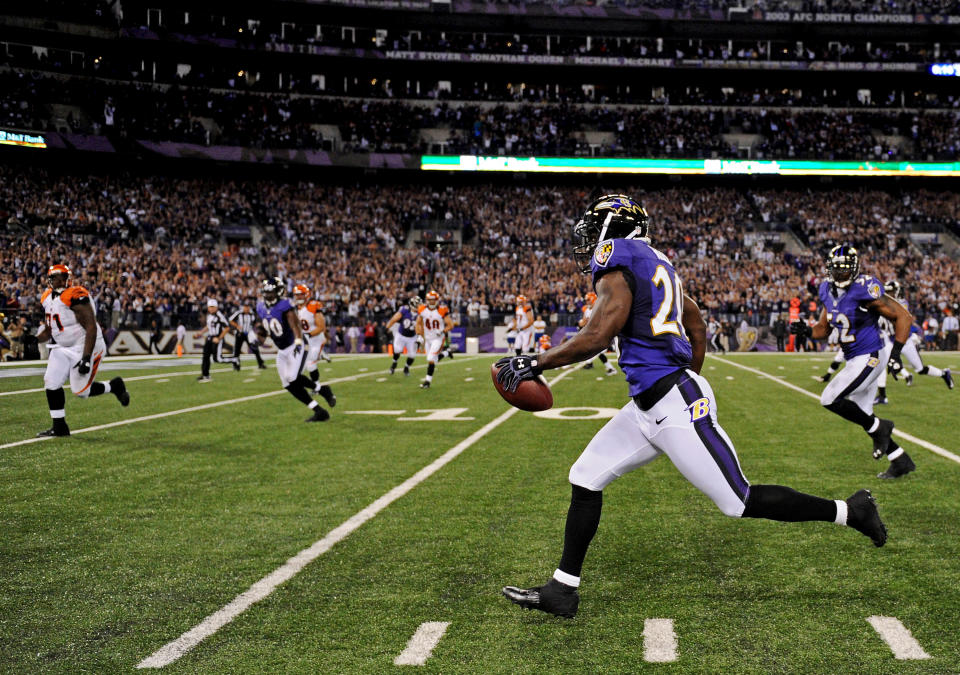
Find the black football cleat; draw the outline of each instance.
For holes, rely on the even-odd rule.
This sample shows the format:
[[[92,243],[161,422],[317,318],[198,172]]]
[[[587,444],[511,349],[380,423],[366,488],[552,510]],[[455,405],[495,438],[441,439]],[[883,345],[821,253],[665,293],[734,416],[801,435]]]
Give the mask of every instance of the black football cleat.
[[[121,377],[117,377],[110,380],[109,383],[111,388],[111,392],[115,395],[120,404],[125,407],[129,405],[130,401],[130,396],[127,390],[124,382]]]
[[[267,368],[266,364],[262,363],[259,363],[258,365],[258,369],[265,369]]]
[[[879,515],[875,499],[869,490],[861,489],[845,501],[848,506],[847,525],[855,529],[870,538],[876,547],[882,547],[887,539],[887,530]]]
[[[241,366],[239,361],[235,361],[231,363],[234,370],[235,371],[239,371],[241,370]]]
[[[410,373],[409,367],[404,367],[403,371],[403,375],[406,377],[409,377]]]
[[[818,378],[821,382],[826,383],[831,379],[832,373],[826,373]]]
[[[391,376],[395,373],[396,369],[396,364],[394,361],[389,368],[389,373]]]
[[[207,375],[207,376],[202,375],[197,378],[198,383],[199,382],[204,383],[209,382],[211,381],[211,377]]]
[[[37,434],[37,437],[63,437],[70,436],[69,428],[64,418],[58,418],[53,420],[52,427]]]
[[[951,372],[949,368],[943,370],[941,377],[945,382],[948,389],[952,390],[954,387],[954,383]]]
[[[421,389],[429,389],[431,385],[431,382],[427,380],[423,380],[419,385]]]
[[[876,397],[874,401],[874,405],[888,405],[888,401],[887,397],[878,397],[880,396]]]
[[[576,588],[564,584],[554,579],[552,579],[542,586],[529,589],[522,589],[511,586],[503,587],[502,594],[512,602],[526,609],[534,609],[557,616],[572,619],[577,613],[579,602],[579,595]]]
[[[874,459],[879,459],[886,454],[891,439],[891,435],[894,428],[893,420],[879,419],[879,425],[876,431],[870,434],[873,441],[873,451],[872,455]]]
[[[317,392],[327,403],[331,408],[336,406],[337,399],[335,395],[334,395],[330,386],[325,384],[320,386]]]
[[[908,373],[905,377],[905,384],[909,387],[913,385],[913,382],[914,378],[912,373]]]
[[[594,368],[594,363],[593,365],[592,361],[584,365],[582,369],[584,370],[588,370]]]
[[[877,477],[883,479],[895,479],[905,475],[915,470],[916,466],[912,459],[905,453],[891,461],[886,471],[878,474]]]
[[[304,421],[309,422],[320,422],[327,421],[330,417],[330,413],[319,405],[313,409],[314,415]]]

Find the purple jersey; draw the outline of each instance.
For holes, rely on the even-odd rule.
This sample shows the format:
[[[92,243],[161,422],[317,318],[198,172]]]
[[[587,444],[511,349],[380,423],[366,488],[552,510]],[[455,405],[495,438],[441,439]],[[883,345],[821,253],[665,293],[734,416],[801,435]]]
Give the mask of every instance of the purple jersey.
[[[591,263],[594,286],[603,274],[620,269],[625,275],[633,293],[631,312],[619,335],[620,358],[618,363],[628,379],[630,396],[635,396],[648,389],[659,379],[671,373],[689,366],[692,359],[692,349],[681,322],[683,302],[681,282],[668,258],[641,240],[614,239],[600,242],[596,247]]]
[[[883,348],[879,318],[879,314],[869,310],[864,306],[882,297],[884,293],[883,284],[873,276],[862,274],[853,281],[847,289],[834,289],[830,281],[823,282],[819,289],[819,298],[825,309],[829,324],[838,330],[838,340],[846,359],[850,359],[856,356],[877,352]]]
[[[410,338],[415,336],[416,313],[407,305],[405,305],[400,308],[401,319],[399,322],[399,332],[401,336]]]
[[[287,310],[295,311],[293,306],[288,299],[284,298],[268,308],[263,302],[258,303],[256,310],[262,324],[278,349],[284,349],[292,345],[295,339],[295,335],[284,315]]]

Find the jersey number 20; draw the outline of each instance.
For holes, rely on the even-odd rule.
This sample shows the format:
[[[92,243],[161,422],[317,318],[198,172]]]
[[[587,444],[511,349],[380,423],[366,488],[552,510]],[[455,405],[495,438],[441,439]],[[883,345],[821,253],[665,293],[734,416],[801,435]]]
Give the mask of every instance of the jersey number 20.
[[[655,287],[662,287],[664,292],[663,300],[656,314],[652,317],[650,323],[653,336],[669,333],[685,338],[684,332],[679,322],[682,315],[683,297],[680,279],[675,275],[671,280],[671,275],[663,265],[658,265],[652,278]]]

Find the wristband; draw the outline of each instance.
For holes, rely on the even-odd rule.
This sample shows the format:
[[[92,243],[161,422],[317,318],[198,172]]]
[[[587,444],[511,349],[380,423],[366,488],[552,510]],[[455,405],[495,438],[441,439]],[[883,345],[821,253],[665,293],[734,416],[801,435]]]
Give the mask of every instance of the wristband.
[[[296,338],[294,341],[294,345],[297,346],[302,346],[303,342],[301,338]]]
[[[900,356],[902,348],[904,347],[904,343],[899,342],[894,340],[890,356],[890,358],[897,358]]]

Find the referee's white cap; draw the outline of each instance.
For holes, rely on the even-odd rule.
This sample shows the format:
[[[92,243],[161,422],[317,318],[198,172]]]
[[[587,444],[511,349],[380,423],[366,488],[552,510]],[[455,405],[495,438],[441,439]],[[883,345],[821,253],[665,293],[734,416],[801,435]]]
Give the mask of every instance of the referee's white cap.
[[[216,308],[218,307],[218,302],[214,299],[208,299],[207,303],[207,307],[211,307]]]

